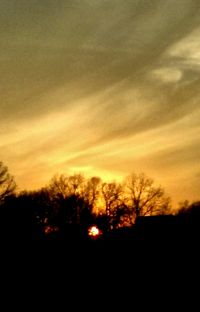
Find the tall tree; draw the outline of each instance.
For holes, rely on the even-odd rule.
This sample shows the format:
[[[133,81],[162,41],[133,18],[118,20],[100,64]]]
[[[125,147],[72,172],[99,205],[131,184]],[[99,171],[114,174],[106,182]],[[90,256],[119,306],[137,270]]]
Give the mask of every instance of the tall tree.
[[[105,214],[104,218],[106,223],[107,223],[107,229],[109,230],[114,228],[117,227],[124,212],[123,206],[122,193],[122,185],[118,183],[114,182],[110,182],[112,183],[103,183],[101,192],[102,194],[102,199],[104,203],[105,207]]]
[[[8,169],[1,161],[0,164],[0,203],[1,203],[6,199],[4,198],[8,197],[8,196],[13,194],[16,188],[16,184],[13,177],[9,174]]]
[[[88,204],[93,212],[95,212],[94,211],[96,207],[97,202],[100,195],[101,183],[101,179],[98,177],[91,177],[93,178],[89,178],[86,182],[84,192],[84,198],[87,203],[88,201]]]
[[[83,176],[80,174],[75,174],[71,176],[66,176],[62,174],[60,176],[56,175],[51,179],[50,184],[48,188],[52,196],[57,197],[64,199],[69,196],[75,195],[77,196],[81,196],[84,192],[84,184],[85,180]]]
[[[132,175],[128,176],[125,180],[124,185],[125,199],[126,203],[129,208],[130,218],[131,223],[133,223],[137,217],[142,216],[154,215],[159,214],[167,214],[170,209],[170,201],[169,197],[166,197],[165,194],[164,189],[159,186],[154,186],[154,181],[146,176],[142,173],[137,175],[133,173]]]
[[[102,186],[102,196],[105,203],[105,208],[107,217],[108,215],[109,217],[113,209],[120,205],[121,201],[121,199],[120,197],[122,192],[122,188],[121,185],[114,182],[110,183],[103,183]]]
[[[84,177],[80,174],[74,174],[76,175],[68,176],[61,175],[59,176],[54,176],[50,183],[48,190],[49,190],[50,198],[55,212],[54,216],[55,216],[54,220],[57,220],[59,226],[64,227],[67,225],[85,225],[90,222],[91,214],[91,208],[85,198],[85,188],[86,182]]]

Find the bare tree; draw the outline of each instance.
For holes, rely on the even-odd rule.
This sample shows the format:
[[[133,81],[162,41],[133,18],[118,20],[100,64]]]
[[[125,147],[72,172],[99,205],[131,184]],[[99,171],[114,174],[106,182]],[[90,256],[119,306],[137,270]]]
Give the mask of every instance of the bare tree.
[[[71,195],[82,196],[83,196],[85,189],[85,179],[83,175],[81,174],[74,174],[68,178],[68,185],[70,192]]]
[[[121,202],[121,198],[120,197],[122,192],[122,188],[121,185],[114,182],[110,183],[103,183],[102,186],[102,191],[103,199],[105,203],[105,208],[107,217],[108,216],[110,216],[112,210],[118,206],[119,206]]]
[[[9,174],[8,169],[1,161],[0,163],[0,203],[4,201],[6,197],[14,193],[15,187],[16,189],[16,184],[13,177]]]
[[[63,219],[62,222],[70,224],[75,224],[86,223],[89,219],[91,214],[91,210],[89,205],[85,198],[85,194],[86,182],[85,178],[80,174],[75,174],[71,176],[59,175],[61,176],[54,176],[50,183],[48,189],[51,201],[53,205],[55,211],[55,215],[57,215],[57,219]]]
[[[105,206],[104,218],[107,223],[107,229],[109,230],[118,227],[123,216],[125,212],[124,208],[123,196],[123,192],[122,185],[118,183],[114,182],[110,183],[103,183],[101,188],[102,200],[104,202]]]
[[[72,195],[81,196],[83,196],[82,195],[84,191],[84,184],[85,180],[83,176],[80,174],[75,174],[71,176],[66,176],[62,174],[60,176],[56,175],[51,179],[50,184],[48,188],[50,192],[53,196],[56,196],[64,199],[65,198]]]
[[[84,193],[84,198],[88,203],[92,210],[94,210],[96,205],[96,203],[99,197],[100,193],[101,183],[101,179],[98,177],[93,177],[89,179],[86,182]]]
[[[51,198],[64,199],[68,196],[70,191],[69,188],[68,181],[68,177],[67,177],[62,174],[63,175],[59,175],[61,176],[56,175],[52,178],[49,185],[48,190],[50,194]]]
[[[170,209],[170,201],[169,197],[166,197],[164,191],[160,186],[156,187],[154,185],[154,181],[146,176],[142,173],[138,175],[134,174],[128,176],[125,180],[124,185],[125,199],[127,207],[129,207],[130,219],[131,223],[133,223],[137,217],[142,216],[161,214],[167,214]]]

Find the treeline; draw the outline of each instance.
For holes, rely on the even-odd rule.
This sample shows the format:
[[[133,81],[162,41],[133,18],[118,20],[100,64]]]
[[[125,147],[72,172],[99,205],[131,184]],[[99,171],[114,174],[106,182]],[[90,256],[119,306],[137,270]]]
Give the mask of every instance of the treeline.
[[[31,239],[68,238],[86,239],[88,236],[88,230],[92,225],[96,225],[101,233],[107,233],[119,229],[132,226],[138,218],[142,216],[169,215],[171,212],[171,202],[169,197],[165,195],[164,189],[160,186],[155,186],[154,181],[143,174],[132,174],[125,178],[122,183],[114,182],[105,182],[99,177],[86,178],[81,174],[75,174],[70,176],[62,175],[58,175],[53,177],[48,185],[37,191],[24,191],[16,193],[16,185],[13,178],[8,172],[7,168],[0,162],[0,195],[1,217],[1,231],[8,237],[17,234],[23,237],[28,235]],[[185,203],[179,213],[184,214],[195,209],[189,203]]]

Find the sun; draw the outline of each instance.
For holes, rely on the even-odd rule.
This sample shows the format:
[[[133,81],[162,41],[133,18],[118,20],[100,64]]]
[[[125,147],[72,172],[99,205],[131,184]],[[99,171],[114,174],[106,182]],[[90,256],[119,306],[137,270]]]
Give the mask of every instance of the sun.
[[[88,230],[88,235],[95,238],[96,237],[97,237],[101,234],[100,231],[97,226],[91,226]]]

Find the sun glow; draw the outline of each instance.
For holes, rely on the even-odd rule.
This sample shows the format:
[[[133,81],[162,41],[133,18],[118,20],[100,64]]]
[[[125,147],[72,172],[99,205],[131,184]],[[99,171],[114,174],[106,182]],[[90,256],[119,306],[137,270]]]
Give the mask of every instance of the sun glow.
[[[91,226],[88,230],[88,235],[92,237],[98,237],[100,235],[100,231],[97,226]]]

